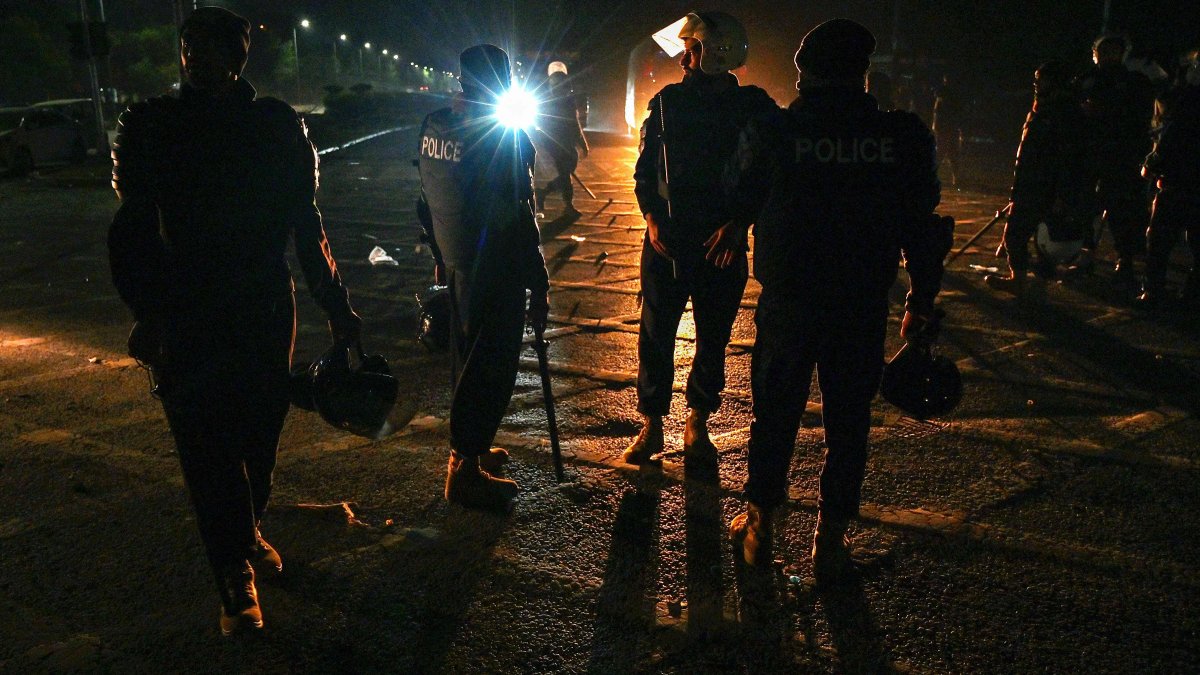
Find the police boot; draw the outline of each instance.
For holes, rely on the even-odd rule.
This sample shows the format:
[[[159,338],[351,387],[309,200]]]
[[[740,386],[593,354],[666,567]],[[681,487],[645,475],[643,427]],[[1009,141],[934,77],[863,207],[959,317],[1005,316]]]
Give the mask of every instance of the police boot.
[[[646,415],[644,419],[643,426],[636,439],[627,447],[622,456],[624,462],[634,465],[659,464],[662,460],[653,458],[663,451],[664,441],[662,417]]]
[[[718,464],[717,449],[710,439],[707,427],[709,412],[692,408],[685,423],[684,438],[684,447],[685,471],[689,476],[702,477],[713,477],[717,475]]]
[[[510,455],[507,450],[500,448],[491,448],[488,452],[478,457],[478,461],[480,469],[494,477],[503,476],[504,467],[510,460]]]
[[[270,545],[256,528],[256,542],[251,560],[253,564],[262,567],[265,571],[272,572],[277,574],[282,572],[283,564],[281,557],[277,551]]]
[[[1066,276],[1070,278],[1086,277],[1092,275],[1094,268],[1094,255],[1091,249],[1082,249],[1079,254],[1075,262],[1068,266],[1066,272]]]
[[[755,567],[771,563],[772,557],[772,512],[749,502],[746,512],[735,517],[730,526],[729,537],[735,549],[735,557],[740,553],[742,560],[748,565]]]
[[[812,551],[813,573],[818,583],[833,584],[844,581],[853,568],[850,552],[850,540],[847,534],[849,519],[832,517],[819,513],[815,530]]]
[[[462,456],[452,451],[449,462],[445,490],[445,498],[450,502],[468,508],[506,512],[511,510],[513,499],[517,496],[518,488],[514,481],[494,477],[481,469],[479,458]]]
[[[1027,276],[1027,272],[1023,270],[1020,271],[1012,270],[1008,276],[1002,276],[998,274],[988,274],[984,279],[986,285],[991,289],[1019,296],[1024,292],[1026,286]]]
[[[573,187],[568,181],[567,186],[563,191],[564,209],[564,215],[571,217],[575,217],[581,215],[581,212],[577,210],[573,203],[574,192]]]
[[[263,625],[262,613],[258,601],[253,568],[248,561],[243,560],[230,564],[218,571],[219,590],[222,604],[222,610],[220,620],[220,630],[225,637],[248,629],[261,629]]]
[[[685,453],[695,447],[707,446],[711,444],[707,428],[707,421],[710,413],[693,408],[690,411],[685,423],[684,438],[684,447]]]

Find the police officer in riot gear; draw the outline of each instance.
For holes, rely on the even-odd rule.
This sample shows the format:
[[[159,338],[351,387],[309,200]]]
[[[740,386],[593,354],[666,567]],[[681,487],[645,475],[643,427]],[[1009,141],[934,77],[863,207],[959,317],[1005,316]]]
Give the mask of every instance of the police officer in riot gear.
[[[222,8],[206,7],[194,11],[181,27],[181,58],[186,77],[179,97],[159,97],[133,105],[122,115],[113,153],[113,184],[122,202],[109,233],[113,279],[137,319],[129,344],[131,354],[151,366],[176,445],[203,543],[218,582],[222,606],[220,625],[223,634],[263,626],[251,563],[281,570],[282,560],[257,529],[268,502],[279,437],[288,407],[288,379],[295,324],[294,289],[284,251],[291,237],[311,294],[328,315],[335,343],[355,342],[361,329],[332,256],[315,203],[317,158],[302,121],[288,105],[276,99],[256,99],[255,89],[239,76],[247,59],[250,32],[248,21]]]
[[[466,49],[460,56],[462,93],[453,106],[429,114],[422,124],[418,164],[423,189],[417,209],[433,249],[439,275],[451,288],[453,391],[450,415],[451,453],[445,487],[446,500],[471,508],[507,510],[518,492],[516,482],[497,477],[508,453],[490,448],[514,389],[526,315],[526,291],[531,291],[528,314],[536,334],[543,333],[548,309],[548,276],[539,246],[539,233],[534,220],[532,180],[534,149],[526,132],[499,124],[496,114],[497,102],[511,84],[508,54],[491,44],[483,44]]]
[[[1145,278],[1142,294],[1138,298],[1139,305],[1149,308],[1160,306],[1166,295],[1166,277],[1169,258],[1181,232],[1185,232],[1192,256],[1192,265],[1180,297],[1193,308],[1200,307],[1200,60],[1194,51],[1182,84],[1175,97],[1170,116],[1144,166],[1144,174],[1155,179],[1157,188],[1147,239]]]
[[[881,379],[889,293],[902,254],[911,282],[901,335],[915,336],[932,315],[943,272],[942,259],[951,246],[952,226],[932,214],[940,199],[934,140],[928,128],[914,115],[904,112],[881,112],[863,82],[876,39],[864,26],[844,18],[821,23],[804,37],[796,56],[800,96],[789,108],[751,122],[744,131],[726,177],[726,188],[734,200],[737,223],[755,223],[755,276],[763,284],[756,315],[757,335],[752,364],[753,420],[749,445],[749,475],[744,487],[749,509],[734,520],[729,533],[743,559],[751,566],[771,561],[772,515],[787,499],[788,471],[814,365],[822,395],[827,450],[820,480],[819,513],[812,554],[817,580],[835,580],[849,568],[847,525],[858,513],[866,462],[871,403]]]
[[[1142,251],[1148,211],[1145,184],[1140,175],[1140,166],[1151,146],[1150,124],[1154,109],[1154,95],[1152,83],[1144,74],[1130,70],[1123,64],[1130,47],[1127,37],[1118,35],[1103,35],[1093,45],[1094,67],[1078,78],[1078,85],[1088,123],[1090,180],[1095,189],[1093,213],[1104,214],[1110,228],[1118,258],[1115,269],[1118,281],[1129,284],[1134,282],[1133,264],[1135,255]],[[1088,251],[1079,266],[1083,271],[1089,270],[1096,241],[1089,241],[1085,247]]]
[[[576,96],[567,83],[567,68],[561,61],[555,61],[548,66],[549,93],[543,104],[539,124],[539,152],[548,153],[557,175],[542,188],[535,192],[537,213],[543,213],[546,196],[557,191],[563,198],[565,215],[574,216],[580,215],[573,203],[574,191],[572,177],[581,158],[586,158],[590,150],[579,117],[579,108]]]
[[[675,335],[686,303],[691,298],[696,327],[696,350],[686,390],[689,413],[685,429],[685,450],[708,444],[707,419],[720,405],[723,386],[725,352],[748,277],[745,224],[732,223],[730,205],[719,189],[724,167],[736,147],[738,131],[750,118],[777,108],[772,99],[759,87],[741,86],[731,71],[745,63],[747,44],[744,28],[730,15],[718,12],[690,13],[680,35],[686,45],[680,61],[685,75],[681,83],[668,85],[650,101],[650,113],[641,130],[641,147],[634,174],[636,196],[647,226],[641,261],[641,288],[643,299],[639,337],[638,411],[643,415],[643,429],[622,457],[631,464],[646,464],[663,449],[663,418],[669,412],[674,376]]]
[[[1065,239],[1082,240],[1089,216],[1090,197],[1088,179],[1086,123],[1071,82],[1071,75],[1067,65],[1053,61],[1042,65],[1034,73],[1034,104],[1026,120],[1017,153],[1011,197],[1012,205],[1003,236],[1003,243],[1010,269],[1006,276],[989,275],[984,279],[989,287],[1018,295],[1024,291],[1030,266],[1028,243],[1041,223],[1055,227],[1054,235]],[[1054,278],[1057,261],[1045,258],[1040,251],[1037,269],[1041,277]]]

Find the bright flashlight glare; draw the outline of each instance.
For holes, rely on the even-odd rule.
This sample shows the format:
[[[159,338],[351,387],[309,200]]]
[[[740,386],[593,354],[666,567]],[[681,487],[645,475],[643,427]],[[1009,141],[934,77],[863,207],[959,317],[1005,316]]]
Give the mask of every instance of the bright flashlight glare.
[[[498,122],[503,125],[510,128],[528,128],[534,126],[538,113],[538,103],[533,94],[518,87],[513,87],[501,95],[496,105],[495,115]]]

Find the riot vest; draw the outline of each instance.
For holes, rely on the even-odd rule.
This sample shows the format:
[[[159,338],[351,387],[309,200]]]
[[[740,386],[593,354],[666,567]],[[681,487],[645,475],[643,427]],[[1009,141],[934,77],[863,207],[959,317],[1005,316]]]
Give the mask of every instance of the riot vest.
[[[466,270],[472,266],[485,246],[505,239],[504,234],[514,228],[528,209],[528,202],[532,197],[530,184],[533,156],[532,146],[524,132],[499,126],[491,116],[473,116],[455,113],[449,107],[428,115],[421,128],[418,166],[424,198],[429,207],[434,238],[440,250],[443,262],[452,269]]]
[[[769,186],[770,194],[756,224],[755,274],[766,290],[799,295],[835,304],[882,301],[896,274],[902,242],[911,243],[911,233],[937,205],[940,191],[934,170],[934,143],[929,131],[915,116],[907,113],[878,111],[872,98],[860,92],[833,90],[805,90],[804,100],[768,122],[770,142],[766,151],[774,155],[777,173]]]

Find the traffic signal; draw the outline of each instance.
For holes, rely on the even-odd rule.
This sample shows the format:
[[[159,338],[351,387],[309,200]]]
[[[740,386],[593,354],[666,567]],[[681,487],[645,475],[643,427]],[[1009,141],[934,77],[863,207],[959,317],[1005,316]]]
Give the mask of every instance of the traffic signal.
[[[77,21],[66,24],[69,32],[70,50],[71,57],[78,60],[86,60],[92,57],[105,57],[109,55],[110,49],[110,43],[107,35],[106,22],[88,21],[88,31],[87,36],[90,41],[91,50],[89,55],[89,44],[85,40],[84,23]]]

